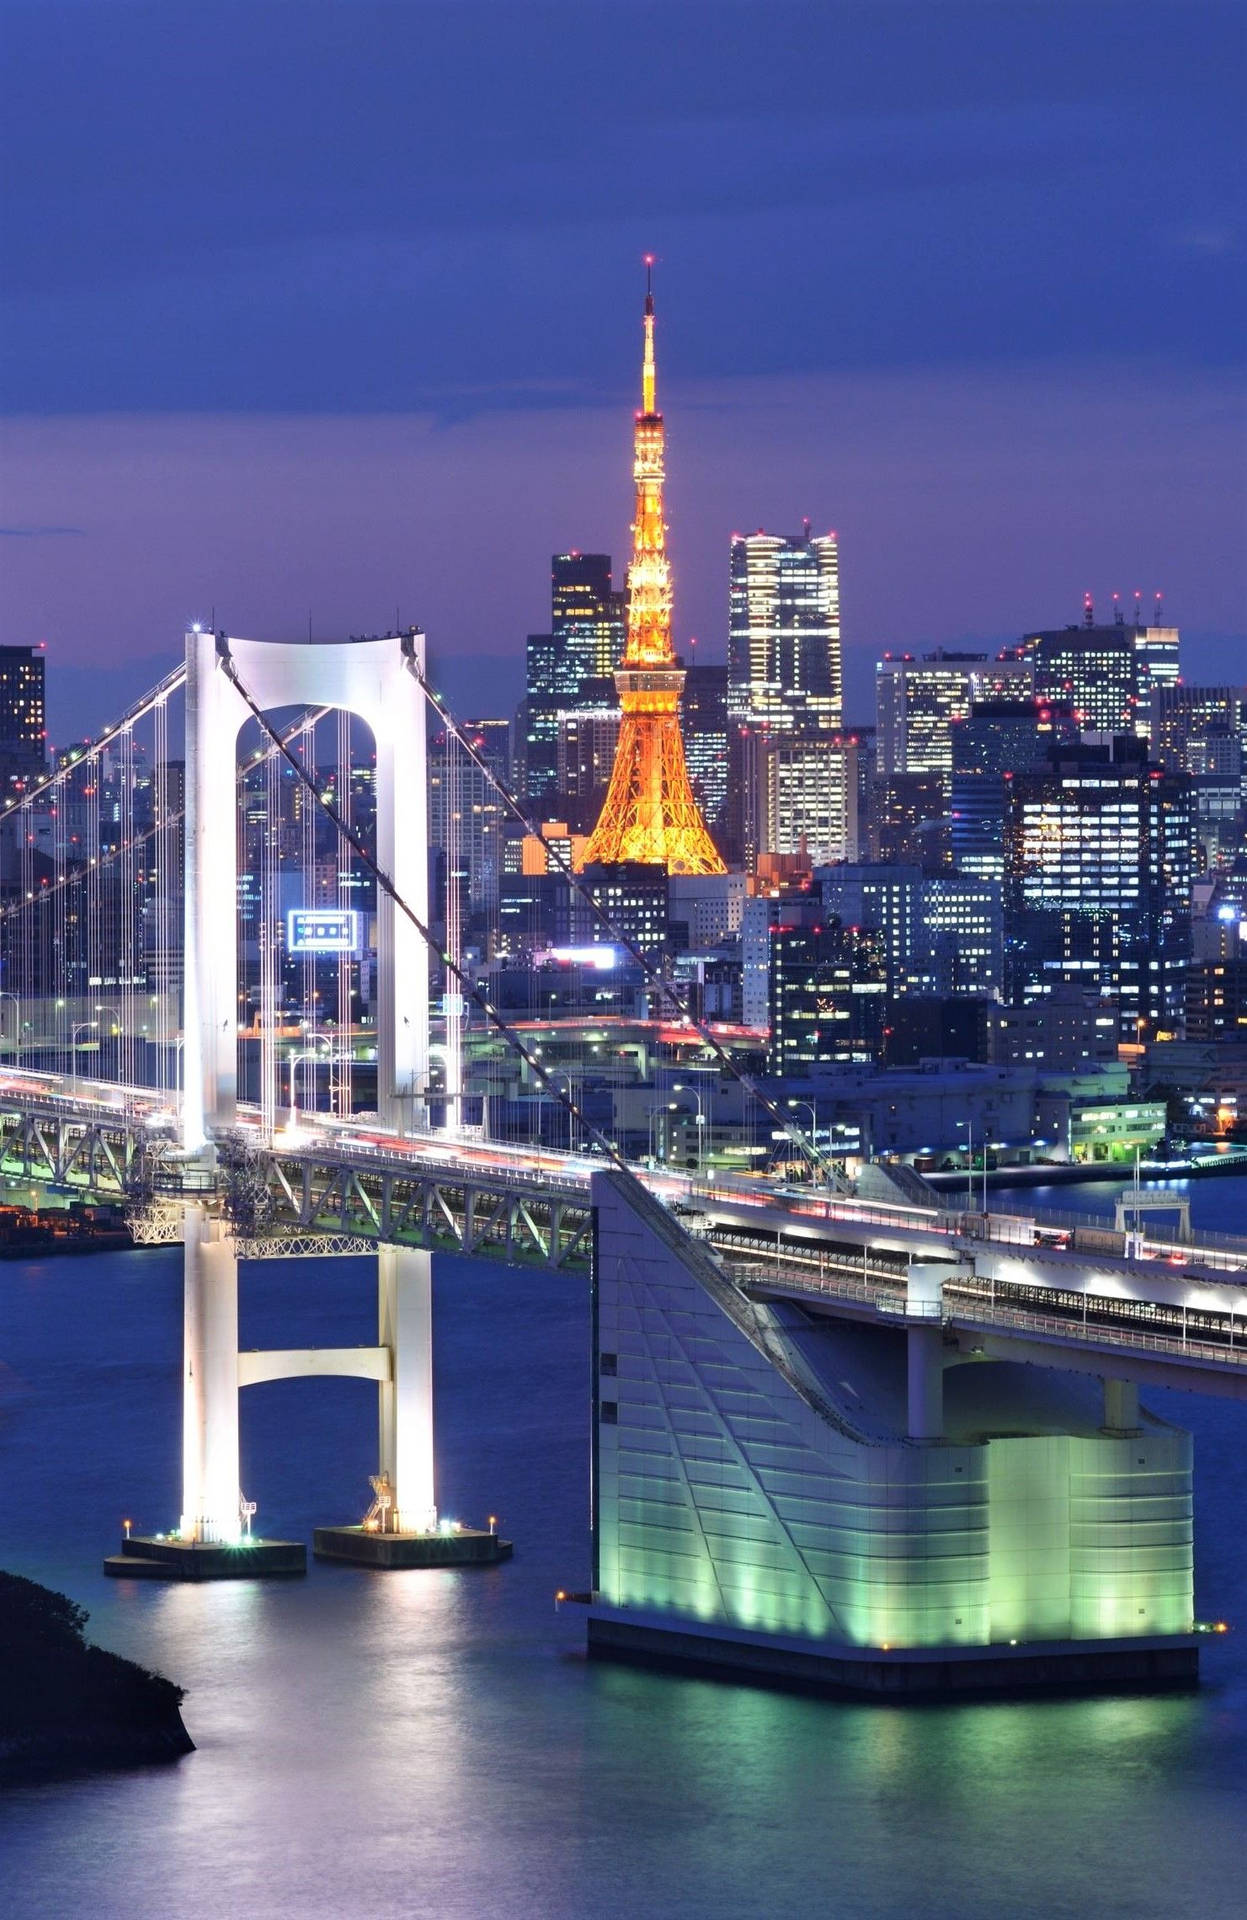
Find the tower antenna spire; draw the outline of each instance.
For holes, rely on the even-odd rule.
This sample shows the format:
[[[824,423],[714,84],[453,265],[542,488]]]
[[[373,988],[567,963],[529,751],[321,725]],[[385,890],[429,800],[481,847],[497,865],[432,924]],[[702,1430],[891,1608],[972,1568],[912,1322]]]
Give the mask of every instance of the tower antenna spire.
[[[632,559],[628,569],[628,626],[626,646],[615,680],[620,699],[621,724],[610,784],[599,818],[580,854],[577,866],[631,862],[665,866],[669,874],[723,873],[724,864],[707,830],[688,776],[678,711],[685,675],[672,645],[672,591],[664,515],[664,421],[656,406],[652,255],[646,255],[642,408],[635,418],[633,472],[635,495]]]
[[[656,377],[654,331],[654,305],[652,287],[653,255],[647,254],[644,258],[647,286],[644,313],[644,347],[642,395],[642,414],[647,417],[656,414]]]

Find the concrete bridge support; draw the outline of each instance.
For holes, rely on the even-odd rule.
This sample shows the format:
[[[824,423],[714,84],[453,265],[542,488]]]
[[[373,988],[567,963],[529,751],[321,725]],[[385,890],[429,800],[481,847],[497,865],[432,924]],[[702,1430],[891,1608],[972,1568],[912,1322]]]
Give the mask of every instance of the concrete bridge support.
[[[1129,1436],[1140,1431],[1139,1391],[1136,1382],[1106,1377],[1104,1381],[1104,1414],[1103,1431],[1112,1436]]]
[[[934,1441],[943,1437],[943,1368],[944,1360],[942,1328],[938,1325],[910,1327],[906,1335],[907,1351],[908,1419],[908,1435],[915,1440]]]
[[[200,1544],[235,1544],[241,1537],[238,1393],[238,1280],[234,1245],[222,1221],[192,1202],[184,1210],[183,1491],[181,1536]]]
[[[381,1382],[379,1390],[379,1471],[388,1477],[394,1493],[397,1531],[424,1531],[436,1525],[434,1466],[432,1324],[432,1255],[415,1249],[385,1245],[378,1250],[379,1343],[391,1356],[390,1378]]]

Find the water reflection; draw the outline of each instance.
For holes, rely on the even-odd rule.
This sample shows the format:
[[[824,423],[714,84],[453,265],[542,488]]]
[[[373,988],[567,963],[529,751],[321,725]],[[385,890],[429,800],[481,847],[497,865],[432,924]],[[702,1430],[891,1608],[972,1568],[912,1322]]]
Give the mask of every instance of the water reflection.
[[[1247,1825],[1247,1665],[1238,1636],[1215,1651],[1220,1681],[1199,1695],[901,1709],[832,1703],[584,1662],[577,1616],[552,1611],[553,1589],[583,1581],[587,1495],[583,1399],[588,1307],[576,1283],[459,1266],[437,1295],[439,1453],[445,1500],[465,1515],[502,1511],[518,1555],[501,1569],[384,1575],[317,1566],[305,1582],[179,1587],[105,1582],[96,1570],[126,1499],[152,1515],[176,1491],[179,1306],[176,1256],[49,1263],[36,1287],[0,1287],[0,1356],[27,1384],[0,1406],[0,1517],[8,1560],[84,1599],[99,1637],[162,1668],[191,1689],[185,1714],[199,1750],[177,1767],[19,1791],[0,1804],[0,1870],[7,1911],[24,1915],[302,1915],[763,1915],[831,1911],[856,1916],[1214,1915],[1230,1912]],[[256,1489],[277,1524],[299,1530],[352,1512],[372,1431],[368,1404],[349,1381],[258,1392],[247,1417]],[[301,1269],[298,1317],[284,1280],[249,1285],[254,1342],[350,1338],[372,1303],[336,1262]],[[1212,1474],[1203,1484],[1206,1580],[1242,1591],[1240,1410],[1186,1401]]]

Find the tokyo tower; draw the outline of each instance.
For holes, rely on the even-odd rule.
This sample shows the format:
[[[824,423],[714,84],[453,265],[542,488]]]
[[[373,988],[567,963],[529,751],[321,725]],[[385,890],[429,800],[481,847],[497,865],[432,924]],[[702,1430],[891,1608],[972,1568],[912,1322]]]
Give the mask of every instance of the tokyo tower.
[[[689,782],[678,710],[686,673],[673,652],[671,636],[672,592],[663,514],[664,422],[656,407],[652,259],[647,258],[642,404],[634,426],[635,515],[632,556],[628,571],[628,633],[622,661],[614,676],[621,706],[621,727],[608,791],[597,824],[583,847],[578,867],[601,863],[637,862],[664,866],[670,874],[699,875],[725,872],[725,866],[711,839]]]

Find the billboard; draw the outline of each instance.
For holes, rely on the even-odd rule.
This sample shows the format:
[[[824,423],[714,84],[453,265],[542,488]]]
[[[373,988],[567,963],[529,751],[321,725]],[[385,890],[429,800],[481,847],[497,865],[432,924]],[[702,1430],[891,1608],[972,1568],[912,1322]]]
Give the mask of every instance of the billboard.
[[[287,951],[291,954],[330,953],[356,953],[360,944],[360,915],[357,910],[292,908],[287,911]]]

